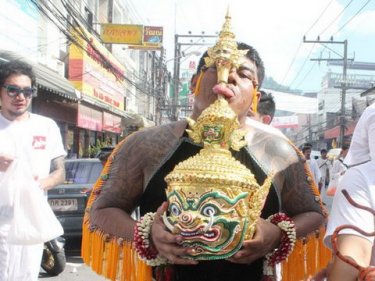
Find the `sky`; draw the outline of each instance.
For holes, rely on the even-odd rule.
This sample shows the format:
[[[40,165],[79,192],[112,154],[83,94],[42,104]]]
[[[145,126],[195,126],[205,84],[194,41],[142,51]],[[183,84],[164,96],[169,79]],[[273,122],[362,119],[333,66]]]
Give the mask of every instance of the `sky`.
[[[319,36],[321,40],[330,40],[332,35],[335,42],[348,40],[348,58],[353,58],[357,61],[375,62],[375,0],[271,0],[135,0],[130,1],[138,14],[140,24],[146,24],[164,27],[164,45],[169,69],[173,68],[174,46],[174,34],[185,35],[190,31],[194,35],[203,33],[215,35],[221,29],[228,5],[232,19],[232,27],[238,41],[242,41],[251,45],[257,49],[265,64],[267,76],[286,86],[303,90],[304,92],[317,91],[321,88],[321,80],[328,68],[326,62],[313,62],[310,58],[343,58],[343,44],[326,44],[303,43],[303,36],[308,40],[316,40]],[[205,47],[195,47],[182,46],[186,53],[204,50]],[[342,73],[342,67],[336,66],[329,66],[333,72]],[[191,55],[187,60],[198,60],[199,56]],[[197,37],[194,42],[201,42]]]

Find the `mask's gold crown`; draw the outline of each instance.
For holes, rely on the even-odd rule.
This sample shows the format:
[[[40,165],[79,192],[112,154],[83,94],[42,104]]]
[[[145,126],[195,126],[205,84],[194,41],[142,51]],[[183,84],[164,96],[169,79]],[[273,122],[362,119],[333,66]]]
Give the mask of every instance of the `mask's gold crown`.
[[[219,34],[219,38],[214,47],[208,49],[208,57],[205,58],[205,63],[207,67],[217,66],[218,75],[218,83],[222,83],[226,84],[228,81],[229,72],[233,66],[234,67],[237,68],[239,64],[239,59],[246,54],[248,50],[238,50],[236,41],[235,36],[231,29],[231,18],[229,14],[229,8],[222,29]]]

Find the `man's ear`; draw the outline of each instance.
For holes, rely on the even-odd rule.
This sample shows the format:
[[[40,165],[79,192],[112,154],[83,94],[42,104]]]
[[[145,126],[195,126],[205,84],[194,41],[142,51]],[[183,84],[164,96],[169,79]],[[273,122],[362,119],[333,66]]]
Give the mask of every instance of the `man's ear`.
[[[259,102],[261,97],[261,93],[258,91],[256,91],[257,101],[259,105]]]
[[[266,115],[262,116],[262,123],[270,125],[269,124],[271,123],[272,119],[270,115]]]
[[[256,113],[258,108],[259,101],[260,99],[261,93],[255,89],[254,89],[253,93],[252,104],[251,103],[250,110],[254,113]]]

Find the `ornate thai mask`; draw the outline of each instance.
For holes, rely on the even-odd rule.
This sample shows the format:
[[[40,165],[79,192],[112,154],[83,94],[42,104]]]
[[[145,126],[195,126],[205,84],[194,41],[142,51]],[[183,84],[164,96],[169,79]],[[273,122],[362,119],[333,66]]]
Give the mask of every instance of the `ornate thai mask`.
[[[169,204],[168,217],[164,215],[164,223],[170,231],[183,237],[183,246],[190,247],[196,251],[189,258],[201,260],[223,259],[231,256],[238,251],[245,239],[251,239],[255,231],[256,222],[259,217],[271,183],[271,178],[267,179],[263,186],[259,186],[250,170],[233,158],[229,149],[225,144],[230,144],[232,149],[238,149],[244,144],[241,138],[246,133],[235,128],[239,126],[236,115],[230,108],[226,100],[219,99],[202,113],[196,122],[189,119],[190,130],[188,132],[191,138],[198,143],[204,143],[204,148],[196,155],[178,164],[171,173],[167,175],[165,179],[168,185],[166,194]]]

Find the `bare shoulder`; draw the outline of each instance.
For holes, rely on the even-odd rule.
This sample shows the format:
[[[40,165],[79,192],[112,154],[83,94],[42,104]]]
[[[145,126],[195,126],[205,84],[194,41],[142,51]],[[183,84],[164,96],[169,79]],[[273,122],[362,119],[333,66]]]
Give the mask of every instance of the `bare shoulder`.
[[[178,134],[182,135],[184,127],[183,123],[178,122],[163,126],[144,129],[132,134],[119,144],[114,153],[111,164],[108,170],[108,177],[103,186],[102,192],[98,199],[98,204],[108,204],[108,202],[116,202],[115,205],[124,207],[127,211],[131,211],[135,204],[142,194],[145,188],[145,184],[164,157],[170,150],[173,145],[178,142],[179,138]]]
[[[134,133],[128,137],[121,145],[118,150],[117,157],[126,157],[134,153],[141,155],[143,159],[151,160],[155,158],[155,159],[159,159],[168,149],[176,143],[183,133],[186,126],[186,121],[181,121],[177,122],[155,127],[146,128]]]

